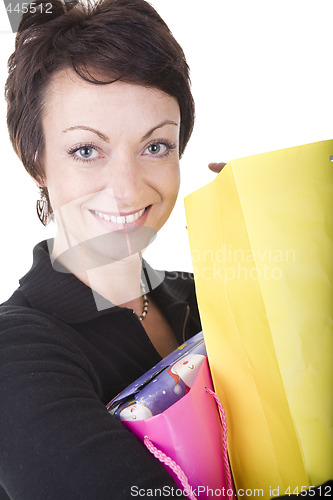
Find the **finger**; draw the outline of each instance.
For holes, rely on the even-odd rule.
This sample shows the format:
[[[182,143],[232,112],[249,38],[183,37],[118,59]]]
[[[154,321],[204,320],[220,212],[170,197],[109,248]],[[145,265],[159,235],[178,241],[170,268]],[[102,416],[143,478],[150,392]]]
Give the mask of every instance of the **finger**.
[[[226,164],[227,163],[221,162],[219,163],[209,163],[208,168],[212,171],[216,173],[219,173],[223,168]]]

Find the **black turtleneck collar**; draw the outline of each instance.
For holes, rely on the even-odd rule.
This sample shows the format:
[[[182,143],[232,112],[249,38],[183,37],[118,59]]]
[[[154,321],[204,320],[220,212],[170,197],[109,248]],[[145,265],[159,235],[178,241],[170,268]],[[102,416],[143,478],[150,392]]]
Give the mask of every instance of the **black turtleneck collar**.
[[[71,273],[56,271],[52,265],[48,250],[48,241],[43,241],[34,247],[32,268],[20,281],[20,287],[6,303],[27,306],[69,323],[79,323],[93,319],[106,314],[112,314],[122,310],[98,295],[98,302],[91,289]],[[170,323],[174,322],[175,315],[179,317],[180,309],[183,310],[188,301],[193,302],[194,290],[193,277],[190,273],[167,272],[155,271],[144,261],[144,278],[151,295],[157,304],[161,305]]]

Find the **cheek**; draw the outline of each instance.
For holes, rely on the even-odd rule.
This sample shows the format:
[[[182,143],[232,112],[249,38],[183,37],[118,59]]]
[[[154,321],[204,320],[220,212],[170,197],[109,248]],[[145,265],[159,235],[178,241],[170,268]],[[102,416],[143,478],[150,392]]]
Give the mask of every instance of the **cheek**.
[[[51,203],[53,208],[59,208],[64,205],[77,200],[88,195],[94,187],[94,183],[89,175],[88,171],[84,172],[77,166],[69,162],[68,158],[54,146],[51,144],[45,151],[43,159],[45,178],[45,184],[49,192]]]
[[[173,207],[177,199],[179,191],[180,185],[180,180],[179,171],[178,174],[175,176],[170,184],[170,194],[169,199],[170,197],[170,203],[172,204],[172,208]]]
[[[69,204],[78,205],[91,193],[93,187],[91,182],[87,179],[79,176],[62,167],[58,168],[55,164],[52,168],[46,169],[46,186],[48,189],[51,202],[54,209],[62,207]]]
[[[77,189],[77,186],[66,183],[65,179],[59,179],[59,183],[54,179],[47,184],[51,204],[54,210],[62,208],[63,209],[70,206],[76,205],[82,196],[82,192]]]
[[[163,198],[171,203],[175,202],[179,191],[180,183],[180,176],[179,165],[175,165],[174,167],[167,170],[159,178],[160,192]]]

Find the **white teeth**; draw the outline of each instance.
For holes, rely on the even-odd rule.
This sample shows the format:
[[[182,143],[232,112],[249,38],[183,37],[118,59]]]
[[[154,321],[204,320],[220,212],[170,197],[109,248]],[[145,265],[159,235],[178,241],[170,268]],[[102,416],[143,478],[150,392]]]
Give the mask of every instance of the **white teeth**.
[[[130,214],[132,215],[126,216],[126,222],[128,223],[133,222],[135,221],[137,217],[136,218],[136,214]]]
[[[143,209],[138,212],[131,214],[127,216],[119,216],[107,215],[107,214],[92,210],[92,212],[101,218],[107,221],[111,221],[112,223],[119,224],[131,223],[135,222],[138,218],[142,216],[145,211],[145,209]]]

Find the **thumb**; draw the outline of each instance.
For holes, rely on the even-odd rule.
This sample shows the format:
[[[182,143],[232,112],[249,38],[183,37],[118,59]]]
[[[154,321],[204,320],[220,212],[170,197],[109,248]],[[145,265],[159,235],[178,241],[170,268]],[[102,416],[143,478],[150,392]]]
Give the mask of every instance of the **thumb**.
[[[224,167],[227,163],[221,162],[217,163],[209,163],[208,168],[212,171],[216,173],[219,173]]]

